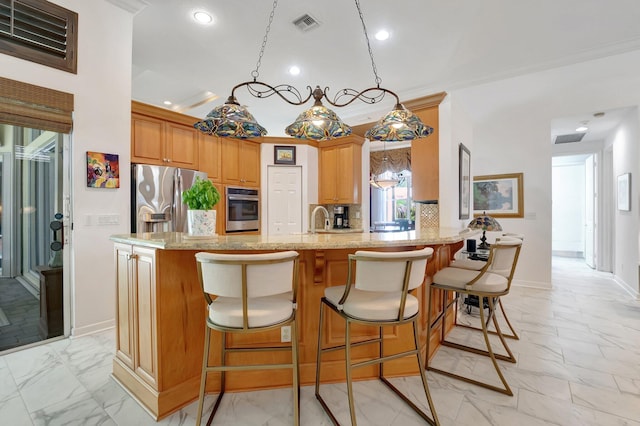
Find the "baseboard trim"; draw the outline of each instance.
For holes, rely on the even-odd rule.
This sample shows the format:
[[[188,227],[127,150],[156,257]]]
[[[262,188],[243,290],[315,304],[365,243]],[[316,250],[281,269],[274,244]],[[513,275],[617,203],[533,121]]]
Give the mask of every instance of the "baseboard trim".
[[[636,299],[636,300],[640,300],[640,293],[636,290],[635,290],[623,280],[619,277],[617,275],[613,275],[613,280],[626,292],[632,297]]]
[[[584,252],[578,251],[556,250],[552,250],[552,256],[571,258],[580,258],[585,259]]]
[[[514,279],[512,282],[512,286],[531,288],[540,289],[545,289],[547,290],[552,288],[552,283],[550,282],[542,282],[534,281],[518,280]]]
[[[115,318],[110,320],[81,327],[72,327],[71,333],[71,337],[78,337],[82,336],[96,333],[111,329],[115,327]]]

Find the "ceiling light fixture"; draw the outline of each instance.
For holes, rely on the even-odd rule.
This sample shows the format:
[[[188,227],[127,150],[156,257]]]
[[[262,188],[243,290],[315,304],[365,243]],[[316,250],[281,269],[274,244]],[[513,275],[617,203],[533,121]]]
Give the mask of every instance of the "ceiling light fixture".
[[[580,126],[576,128],[575,131],[580,132],[582,132],[588,130],[588,127],[584,126]]]
[[[255,69],[251,73],[253,80],[240,83],[232,88],[231,94],[224,104],[215,108],[201,121],[195,123],[194,127],[205,133],[222,137],[247,138],[264,136],[267,132],[244,107],[240,105],[235,96],[236,89],[246,86],[248,93],[257,98],[266,98],[275,94],[291,105],[303,105],[313,97],[314,105],[299,115],[295,122],[288,126],[284,131],[291,136],[302,139],[327,140],[351,135],[351,128],[342,122],[336,113],[322,104],[322,99],[334,107],[343,107],[349,105],[357,99],[368,104],[375,104],[382,101],[387,94],[395,99],[395,105],[392,111],[383,117],[373,128],[366,132],[365,137],[371,140],[390,141],[405,141],[429,136],[434,129],[426,125],[416,116],[402,105],[397,94],[390,90],[380,87],[382,81],[377,72],[359,0],[354,0],[362,26],[366,41],[376,85],[361,91],[348,88],[341,89],[331,100],[328,95],[329,88],[321,89],[318,84],[314,88],[307,86],[309,93],[305,97],[294,87],[288,84],[273,86],[258,80],[260,67],[278,0],[274,0]]]
[[[390,35],[388,31],[384,30],[380,30],[375,34],[375,38],[380,41],[383,41],[388,39]]]
[[[195,21],[201,24],[209,24],[213,21],[213,17],[208,13],[204,11],[197,11],[193,13],[193,17]]]
[[[289,74],[294,75],[299,75],[301,71],[299,67],[294,65],[289,68]]]

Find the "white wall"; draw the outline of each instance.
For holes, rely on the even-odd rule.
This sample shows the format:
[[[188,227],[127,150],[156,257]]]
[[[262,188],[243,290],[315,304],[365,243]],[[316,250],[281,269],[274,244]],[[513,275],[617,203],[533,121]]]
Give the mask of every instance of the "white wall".
[[[638,110],[634,108],[614,132],[611,138],[607,142],[613,144],[613,185],[612,192],[617,195],[617,176],[626,173],[631,173],[631,211],[621,211],[617,209],[617,196],[614,196],[615,243],[615,256],[614,273],[619,281],[626,287],[636,292],[638,291],[638,261],[639,257],[637,239],[629,236],[638,236],[639,226],[638,221],[640,204],[638,202],[640,193],[639,189],[640,168],[638,160],[640,156],[638,145],[640,140],[640,134],[638,123]]]
[[[471,152],[471,176],[473,176],[475,162],[473,144],[473,124],[464,106],[458,99],[455,93],[447,95],[439,107],[439,209],[440,227],[453,228],[463,230],[474,215],[472,210],[469,219],[459,219],[459,144],[462,143]],[[429,137],[424,142],[429,143]]]
[[[553,118],[636,105],[640,104],[640,50],[578,64],[530,74],[459,90],[453,92],[465,106],[474,124],[472,158],[474,175],[524,172],[524,203],[525,217],[521,219],[501,219],[500,223],[510,232],[523,233],[526,237],[515,279],[519,284],[549,287],[551,278],[551,158],[550,123]],[[635,204],[630,216],[624,220],[620,216],[620,235],[633,235],[633,246],[627,253],[624,268],[637,270],[638,260],[637,202],[640,185],[635,185],[633,189]],[[628,151],[624,156],[631,171],[637,169],[638,159],[637,134],[629,135],[636,139],[620,148]],[[637,278],[629,277],[625,278],[634,289],[638,289]]]
[[[115,314],[113,244],[109,239],[109,235],[129,232],[129,202],[130,126],[132,32],[132,14],[102,0],[83,2],[68,0],[53,0],[57,4],[79,13],[78,32],[78,73],[72,74],[5,55],[0,55],[0,76],[73,94],[75,105],[72,139],[72,190],[73,228],[70,247],[72,263],[70,270],[65,272],[70,278],[72,298],[72,334],[77,335],[113,325]],[[95,189],[86,187],[86,154],[88,150],[120,154],[120,189]],[[120,221],[119,225],[95,226],[95,216],[100,214],[118,215]]]

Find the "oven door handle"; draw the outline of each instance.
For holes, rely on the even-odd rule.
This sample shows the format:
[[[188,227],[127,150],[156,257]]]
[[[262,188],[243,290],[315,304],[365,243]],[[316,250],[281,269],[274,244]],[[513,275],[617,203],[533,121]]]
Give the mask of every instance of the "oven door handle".
[[[231,201],[258,201],[258,198],[256,197],[249,197],[235,196],[231,196],[231,195],[226,198]]]

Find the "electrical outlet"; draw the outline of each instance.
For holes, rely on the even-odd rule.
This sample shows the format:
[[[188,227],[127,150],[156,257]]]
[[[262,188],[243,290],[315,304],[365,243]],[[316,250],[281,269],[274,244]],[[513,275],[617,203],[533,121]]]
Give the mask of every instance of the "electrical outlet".
[[[281,342],[291,342],[291,326],[284,326],[282,327],[281,328]]]

